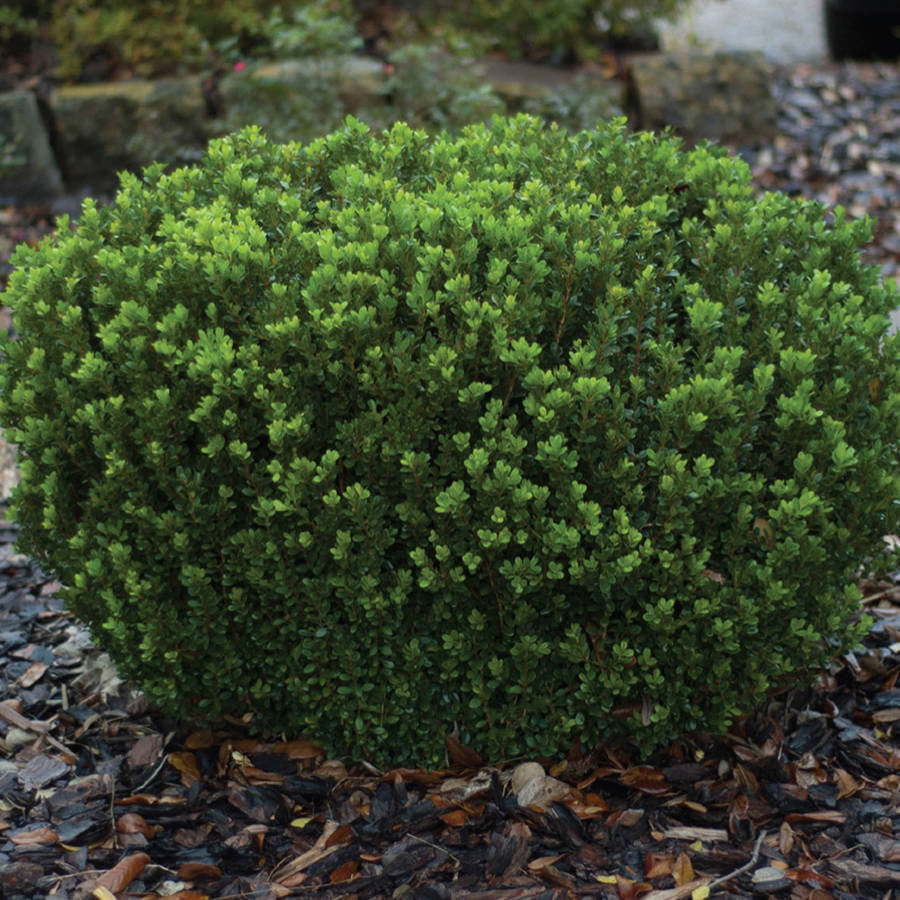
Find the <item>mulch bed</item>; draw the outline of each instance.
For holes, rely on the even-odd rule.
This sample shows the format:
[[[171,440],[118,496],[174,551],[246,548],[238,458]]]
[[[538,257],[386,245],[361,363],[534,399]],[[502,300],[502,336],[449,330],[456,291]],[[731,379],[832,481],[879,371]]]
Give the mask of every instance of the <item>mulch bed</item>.
[[[265,744],[236,729],[188,732],[159,716],[125,686],[56,596],[58,585],[11,548],[15,530],[4,524],[0,531],[0,667],[6,673],[0,699],[0,733],[6,759],[0,762],[0,894],[7,898],[231,898],[334,897],[479,898],[489,900],[583,896],[643,900],[766,895],[811,900],[893,897],[900,891],[900,588],[895,582],[865,584],[874,625],[863,649],[836,662],[811,690],[777,694],[725,736],[693,736],[644,761],[622,749],[601,748],[587,756],[492,766],[450,739],[446,769],[384,771],[330,759],[311,738]]]

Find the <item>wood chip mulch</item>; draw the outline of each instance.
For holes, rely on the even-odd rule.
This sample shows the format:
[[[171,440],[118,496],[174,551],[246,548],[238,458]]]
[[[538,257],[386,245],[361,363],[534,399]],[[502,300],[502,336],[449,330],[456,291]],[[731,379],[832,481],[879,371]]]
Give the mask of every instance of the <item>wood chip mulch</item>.
[[[0,896],[6,898],[257,898],[309,897],[466,898],[482,900],[571,897],[661,900],[770,896],[814,900],[900,897],[900,588],[895,581],[864,584],[875,623],[863,649],[836,662],[811,691],[779,694],[723,737],[701,736],[675,744],[648,760],[603,748],[586,757],[491,766],[451,740],[445,770],[398,769],[384,772],[331,759],[309,738],[263,744],[238,730],[189,732],[160,717],[126,686],[56,597],[58,586],[11,546],[15,530],[0,521],[0,726]]]

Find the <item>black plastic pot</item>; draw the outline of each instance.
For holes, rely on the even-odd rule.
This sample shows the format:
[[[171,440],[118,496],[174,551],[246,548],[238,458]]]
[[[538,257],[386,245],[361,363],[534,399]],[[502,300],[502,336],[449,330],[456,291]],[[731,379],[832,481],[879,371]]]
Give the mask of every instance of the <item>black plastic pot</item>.
[[[830,54],[835,59],[890,60],[900,58],[900,0],[823,0],[827,40]]]

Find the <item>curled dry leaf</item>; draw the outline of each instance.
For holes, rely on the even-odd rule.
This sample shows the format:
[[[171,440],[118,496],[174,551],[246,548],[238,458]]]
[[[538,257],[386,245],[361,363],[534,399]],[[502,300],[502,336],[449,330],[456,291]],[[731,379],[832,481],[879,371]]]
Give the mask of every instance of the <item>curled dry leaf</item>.
[[[169,753],[167,757],[168,763],[188,779],[188,784],[201,780],[202,776],[199,770],[195,755],[189,751],[175,751]]]
[[[198,729],[193,732],[185,739],[184,744],[185,748],[189,750],[208,749],[216,745],[217,741],[214,733],[209,729]]]
[[[469,817],[468,813],[462,809],[456,809],[442,814],[439,816],[440,820],[446,824],[455,827],[459,827],[463,825],[468,821]]]
[[[46,663],[36,661],[30,665],[26,671],[19,677],[19,684],[24,688],[28,689],[34,686],[45,674],[49,667]]]
[[[527,864],[527,868],[532,871],[538,871],[548,866],[554,865],[558,861],[563,858],[563,854],[556,854],[556,855],[540,857],[532,860]]]
[[[485,760],[475,751],[471,748],[464,745],[452,734],[448,734],[445,738],[445,743],[449,759],[453,765],[465,768],[479,768],[485,765]]]
[[[618,826],[624,828],[629,828],[633,827],[639,823],[643,817],[644,813],[643,809],[629,808],[612,813],[607,820],[608,827]]]
[[[217,866],[199,862],[188,862],[182,864],[177,871],[177,877],[182,880],[187,881],[214,880],[222,877],[222,870]]]
[[[655,890],[642,894],[640,900],[689,900],[694,900],[709,896],[708,885],[712,879],[704,877],[671,889]]]
[[[634,766],[621,775],[621,783],[645,793],[657,795],[671,792],[671,787],[661,770],[648,766]]]
[[[671,854],[661,854],[651,852],[645,855],[644,866],[644,877],[647,881],[657,878],[666,877],[672,873],[675,859]]]
[[[337,783],[349,777],[345,764],[339,760],[327,759],[314,770],[314,773],[317,777],[334,779]]]
[[[49,827],[40,827],[9,835],[8,838],[13,844],[20,846],[25,846],[44,843],[55,843],[59,840],[57,832],[53,829]]]
[[[116,828],[119,833],[124,834],[134,834],[138,833],[143,835],[149,839],[155,836],[156,832],[156,828],[150,825],[144,817],[136,813],[125,813],[118,818],[116,822]]]
[[[360,864],[358,860],[349,860],[336,868],[329,876],[329,882],[332,884],[337,884],[345,882],[351,879],[358,872]]]
[[[302,762],[310,762],[320,759],[325,760],[326,753],[323,747],[309,740],[295,740],[277,743],[270,748],[272,752],[285,754],[290,758]]]
[[[676,886],[683,886],[695,880],[695,875],[693,867],[686,853],[680,852],[675,861],[672,873]]]
[[[97,884],[115,894],[125,890],[131,883],[143,870],[150,861],[150,856],[142,852],[136,852],[125,857],[118,863],[98,878]]]

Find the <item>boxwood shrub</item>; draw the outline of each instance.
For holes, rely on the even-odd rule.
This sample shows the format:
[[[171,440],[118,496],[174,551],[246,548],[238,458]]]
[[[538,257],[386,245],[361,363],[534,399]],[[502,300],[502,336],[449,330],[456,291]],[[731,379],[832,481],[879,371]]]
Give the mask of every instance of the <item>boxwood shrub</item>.
[[[868,227],[781,194],[754,195],[746,164],[709,145],[685,152],[673,138],[626,134],[620,121],[572,136],[525,116],[431,137],[402,124],[375,135],[357,120],[308,145],[274,145],[254,128],[213,142],[200,164],[124,176],[114,207],[86,203],[75,228],[62,218],[56,239],[18,250],[8,292],[20,338],[3,343],[0,420],[21,448],[22,481],[14,500],[25,548],[64,581],[66,600],[126,674],[168,712],[204,722],[240,715],[262,730],[314,736],[336,753],[381,762],[435,763],[448,733],[496,759],[627,738],[646,750],[686,731],[722,728],[772,685],[802,678],[861,635],[855,569],[898,524],[898,340],[886,334],[898,291],[858,258]]]

